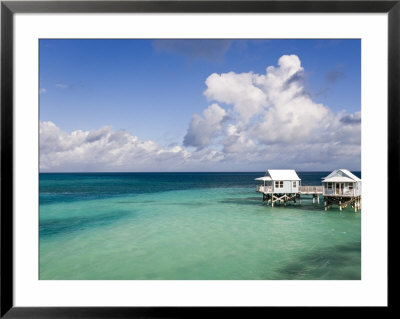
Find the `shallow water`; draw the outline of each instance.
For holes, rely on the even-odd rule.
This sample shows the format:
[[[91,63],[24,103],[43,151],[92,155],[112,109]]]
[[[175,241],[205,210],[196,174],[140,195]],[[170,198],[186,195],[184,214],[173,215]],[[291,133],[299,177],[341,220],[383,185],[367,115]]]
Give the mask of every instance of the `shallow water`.
[[[311,198],[303,200],[301,206],[295,205],[270,207],[262,203],[262,195],[255,192],[254,178],[264,175],[259,173],[122,173],[94,174],[40,174],[40,279],[162,279],[223,280],[326,279],[361,279],[361,212],[355,213],[349,207],[341,212],[336,208],[324,212],[322,199],[320,204],[312,204]],[[329,173],[299,173],[303,185],[320,185],[321,178]]]

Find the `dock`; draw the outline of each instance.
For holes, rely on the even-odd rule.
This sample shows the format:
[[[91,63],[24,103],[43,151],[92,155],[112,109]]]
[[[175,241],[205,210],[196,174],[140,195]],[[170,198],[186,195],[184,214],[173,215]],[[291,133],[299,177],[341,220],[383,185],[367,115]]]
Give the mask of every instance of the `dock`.
[[[263,194],[263,203],[271,204],[272,208],[277,203],[286,205],[291,202],[301,204],[302,195],[312,195],[312,203],[320,203],[320,195],[324,200],[324,207],[325,211],[335,205],[339,206],[340,211],[350,205],[356,213],[361,207],[361,179],[357,177],[346,169],[339,169],[334,171],[322,180],[322,185],[303,186],[300,179],[294,170],[268,170],[265,176],[254,179],[258,181],[263,181],[263,185],[257,185],[256,191]]]
[[[298,186],[298,192],[292,193],[274,193],[272,187],[264,186],[258,186],[256,191],[263,194],[263,202],[267,202],[268,205],[270,202],[273,207],[275,202],[283,203],[286,207],[286,204],[292,201],[295,203],[299,202],[301,205],[301,195],[312,195],[312,202],[317,201],[318,205],[320,203],[320,199],[319,195],[323,195],[323,186]]]

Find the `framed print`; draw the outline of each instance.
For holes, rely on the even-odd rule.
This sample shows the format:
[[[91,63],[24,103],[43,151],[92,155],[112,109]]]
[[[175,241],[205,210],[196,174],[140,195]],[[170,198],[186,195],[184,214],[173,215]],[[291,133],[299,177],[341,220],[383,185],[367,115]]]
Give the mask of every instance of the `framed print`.
[[[388,286],[388,217],[394,206],[395,181],[398,175],[399,33],[400,4],[396,1],[156,1],[1,1],[1,317],[183,317],[225,313],[233,306],[236,312],[269,311],[269,307],[389,307]]]

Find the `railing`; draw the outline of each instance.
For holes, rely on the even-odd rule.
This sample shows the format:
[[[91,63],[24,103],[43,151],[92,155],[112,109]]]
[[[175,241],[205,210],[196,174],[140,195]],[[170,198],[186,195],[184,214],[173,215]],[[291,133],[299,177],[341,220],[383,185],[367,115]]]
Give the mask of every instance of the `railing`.
[[[324,189],[323,195],[331,195],[335,196],[336,195],[341,196],[354,196],[355,194],[355,189],[350,190],[346,189]]]
[[[304,193],[323,193],[324,186],[299,186],[299,192]]]
[[[272,186],[266,186],[260,185],[262,186],[257,186],[256,190],[259,192],[266,193],[272,193]]]
[[[327,189],[323,187],[325,186],[299,186],[299,191],[300,193],[309,194],[321,194],[329,196],[329,195],[334,196],[355,196],[356,192],[355,188],[350,190],[348,189]],[[266,186],[260,185],[256,186],[256,192],[267,193],[272,193],[273,191],[273,187],[271,186]]]

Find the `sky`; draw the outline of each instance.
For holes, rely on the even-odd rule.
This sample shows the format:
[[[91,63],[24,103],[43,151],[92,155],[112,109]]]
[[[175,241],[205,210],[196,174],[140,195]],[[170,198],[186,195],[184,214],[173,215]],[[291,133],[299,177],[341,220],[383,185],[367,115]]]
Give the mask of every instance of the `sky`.
[[[39,44],[40,150],[40,172],[159,172],[182,171],[263,171],[269,169],[295,169],[299,171],[328,171],[341,168],[359,171],[361,166],[361,41],[356,39],[276,40],[229,39],[213,40],[199,39],[195,40],[83,39],[42,39]]]

